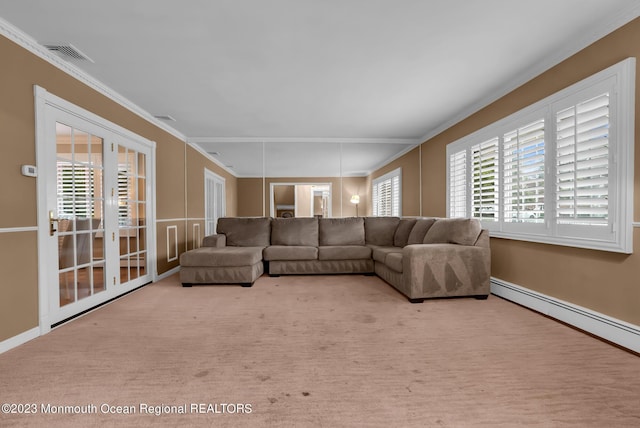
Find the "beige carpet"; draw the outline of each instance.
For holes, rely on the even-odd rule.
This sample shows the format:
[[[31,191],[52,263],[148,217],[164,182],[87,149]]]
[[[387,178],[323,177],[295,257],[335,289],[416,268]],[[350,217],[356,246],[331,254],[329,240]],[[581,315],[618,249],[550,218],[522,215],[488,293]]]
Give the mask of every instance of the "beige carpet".
[[[84,426],[349,427],[565,427],[640,427],[640,358],[492,295],[485,302],[472,299],[431,300],[414,306],[377,277],[353,276],[300,276],[259,279],[252,289],[233,286],[180,287],[177,275],[148,286],[0,356],[0,403],[35,404],[39,414],[0,414],[0,426]],[[63,414],[41,414],[49,406],[72,406]],[[116,406],[134,410],[136,414],[110,414]],[[144,414],[144,410],[154,412],[186,410],[186,414]],[[218,412],[198,414],[194,408]],[[80,411],[93,412],[87,415],[71,413]]]

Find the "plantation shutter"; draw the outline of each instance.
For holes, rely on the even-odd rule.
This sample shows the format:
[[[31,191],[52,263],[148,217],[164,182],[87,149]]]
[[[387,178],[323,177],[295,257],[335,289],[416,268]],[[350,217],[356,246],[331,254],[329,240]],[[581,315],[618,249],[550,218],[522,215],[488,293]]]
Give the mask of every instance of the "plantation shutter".
[[[472,205],[472,216],[487,221],[498,221],[499,163],[499,138],[496,137],[489,140],[471,147],[472,165],[472,184],[473,188]]]
[[[557,139],[557,169],[556,202],[558,224],[607,225],[609,220],[609,126],[609,92],[567,108],[556,113]]]
[[[128,175],[128,163],[119,164],[118,169],[118,177],[117,175],[118,183],[118,222],[120,226],[132,226],[132,209],[133,201],[129,194],[129,189],[136,189],[133,185],[129,187],[129,180],[133,180],[132,177]]]
[[[505,134],[503,141],[503,172],[504,222],[523,222],[540,223],[544,222],[545,154],[545,123],[543,118]]]
[[[467,199],[467,185],[466,150],[463,150],[450,155],[449,177],[450,193],[450,217],[466,217],[467,215],[466,203]]]
[[[394,170],[393,172],[381,177],[373,182],[372,188],[373,216],[401,216],[401,181],[400,170]]]
[[[79,217],[88,218],[92,217],[93,206],[90,199],[90,194],[92,175],[88,167],[81,165],[77,165],[66,162],[58,161],[57,166],[57,189],[58,197],[57,212],[59,218],[66,218]]]

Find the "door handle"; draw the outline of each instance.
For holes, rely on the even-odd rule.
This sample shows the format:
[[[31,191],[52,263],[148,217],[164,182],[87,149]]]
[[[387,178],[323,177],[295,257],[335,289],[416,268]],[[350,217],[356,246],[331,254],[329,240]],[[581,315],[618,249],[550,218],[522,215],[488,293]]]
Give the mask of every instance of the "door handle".
[[[54,236],[54,234],[57,230],[58,223],[59,219],[54,217],[54,211],[49,211],[50,234],[50,236]],[[54,226],[54,221],[56,224],[55,228]]]

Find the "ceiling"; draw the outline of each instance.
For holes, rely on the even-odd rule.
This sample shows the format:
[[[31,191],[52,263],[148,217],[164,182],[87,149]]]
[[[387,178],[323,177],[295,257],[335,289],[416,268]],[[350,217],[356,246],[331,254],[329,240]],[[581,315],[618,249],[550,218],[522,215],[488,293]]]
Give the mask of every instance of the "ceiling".
[[[26,35],[33,45],[70,43],[93,61],[70,61],[101,88],[153,120],[152,116],[171,116],[175,121],[164,120],[162,126],[206,152],[238,177],[277,176],[285,177],[365,175],[501,96],[640,14],[639,0],[269,0],[123,0],[101,1],[71,0],[0,0],[0,29],[10,28]]]

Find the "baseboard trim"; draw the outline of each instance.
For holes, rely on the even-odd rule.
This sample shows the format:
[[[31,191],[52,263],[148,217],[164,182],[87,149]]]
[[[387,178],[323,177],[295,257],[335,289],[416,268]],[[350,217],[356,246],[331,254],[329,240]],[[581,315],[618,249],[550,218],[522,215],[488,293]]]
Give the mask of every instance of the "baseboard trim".
[[[628,323],[571,303],[563,301],[547,295],[495,278],[491,278],[491,293],[509,300],[580,329],[635,352],[640,354],[640,327]]]
[[[22,333],[0,342],[0,354],[23,344],[40,336],[40,327],[36,327]]]
[[[178,266],[165,272],[161,274],[160,274],[156,277],[156,281],[158,281],[166,278],[170,276],[179,272],[180,270],[180,266]]]

